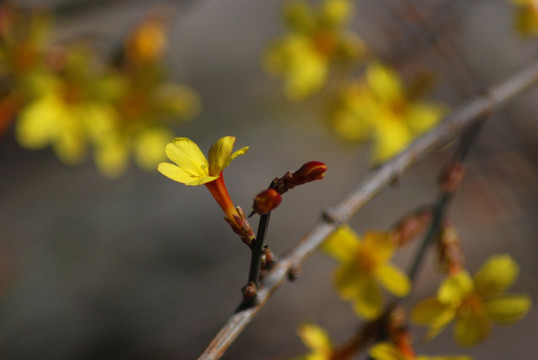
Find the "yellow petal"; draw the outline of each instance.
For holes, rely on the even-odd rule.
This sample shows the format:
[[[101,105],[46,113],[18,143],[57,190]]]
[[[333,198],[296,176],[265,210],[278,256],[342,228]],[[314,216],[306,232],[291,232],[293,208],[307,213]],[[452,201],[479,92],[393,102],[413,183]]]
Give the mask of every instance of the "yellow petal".
[[[316,353],[330,354],[332,347],[330,340],[325,330],[319,326],[315,324],[311,323],[304,323],[299,325],[297,332],[302,341],[307,347],[311,349]]]
[[[353,10],[353,5],[351,1],[345,0],[326,0],[322,2],[320,11],[321,19],[324,23],[330,26],[336,26],[343,23],[349,19],[352,14]]]
[[[53,148],[59,159],[63,161],[68,164],[73,164],[80,161],[85,157],[86,153],[86,142],[84,136],[81,132],[77,131],[73,131],[73,129],[65,128],[58,134],[56,139],[53,144]]]
[[[286,1],[284,7],[283,12],[283,16],[287,26],[294,30],[301,31],[306,31],[312,27],[315,23],[316,19],[314,9],[308,4],[304,1],[298,0],[294,0],[290,1]]]
[[[359,246],[360,239],[354,231],[346,225],[339,228],[330,235],[323,243],[320,249],[333,257],[340,262],[348,262],[354,259],[356,253]]]
[[[185,171],[181,168],[173,164],[163,162],[158,165],[158,171],[165,176],[175,181],[191,186],[196,186],[204,184],[214,180],[218,178],[218,176],[213,177],[209,176],[202,177],[193,175]]]
[[[382,342],[375,345],[369,350],[369,354],[373,359],[378,360],[407,360],[407,359],[398,348],[394,345],[386,342]]]
[[[531,298],[527,295],[519,295],[512,294],[484,301],[484,309],[493,322],[503,325],[509,325],[519,320],[527,314],[531,306]]]
[[[229,160],[236,138],[232,136],[227,136],[221,138],[211,146],[208,157],[209,163],[209,174],[213,176],[218,176],[223,169],[229,164]]]
[[[383,309],[384,300],[380,288],[372,276],[366,276],[364,275],[357,278],[356,287],[356,293],[353,298],[354,300],[353,308],[357,315],[366,319],[373,319],[380,315]]]
[[[429,130],[438,123],[447,111],[446,107],[439,105],[430,104],[426,103],[417,103],[409,106],[407,115],[406,120],[410,128],[414,134],[419,135]]]
[[[454,276],[447,277],[441,284],[438,290],[437,294],[437,298],[441,303],[449,305],[455,307],[459,306],[465,297],[473,291],[473,282],[469,275],[466,271],[462,271]]]
[[[474,276],[475,290],[482,298],[486,298],[500,294],[506,291],[510,287],[517,277],[519,272],[519,267],[515,261],[508,255],[498,255],[490,257],[486,263],[482,266]]]
[[[395,250],[395,246],[389,233],[388,232],[370,231],[364,235],[364,242],[361,250],[367,252],[368,252],[370,258],[377,264],[382,264],[390,260]]]
[[[398,100],[403,97],[403,91],[401,82],[398,73],[387,66],[380,63],[373,63],[367,67],[365,77],[370,88],[379,100],[383,102],[389,102],[394,100]]]
[[[458,344],[463,347],[469,347],[478,344],[488,337],[491,330],[491,322],[484,313],[471,311],[464,316],[458,315],[454,329],[454,335]]]
[[[233,153],[232,154],[229,159],[228,166],[229,164],[229,163],[239,156],[243,155],[249,150],[249,146],[246,146],[238,150]]]
[[[430,328],[426,337],[428,340],[433,338],[449,324],[456,314],[456,311],[448,306],[439,302],[436,298],[431,298],[423,301],[413,308],[411,315],[411,320],[418,325],[428,325]]]
[[[62,120],[67,115],[67,111],[60,101],[57,96],[49,95],[38,99],[30,103],[23,109],[18,117],[16,125],[16,133],[17,141],[23,146],[32,149],[38,149],[44,147],[54,140],[62,129]]]
[[[350,261],[343,264],[336,270],[334,278],[335,286],[339,294],[344,300],[348,300],[354,297],[359,292],[358,287],[360,285],[359,278],[365,276],[364,274],[360,272],[354,261]]]
[[[407,295],[411,288],[411,283],[407,275],[397,267],[389,263],[376,267],[375,271],[375,275],[377,279],[385,288],[389,292],[396,296],[402,297]]]
[[[524,36],[533,36],[538,34],[538,11],[535,11],[532,6],[528,5],[526,6],[522,6],[517,9],[515,16],[515,25],[520,34]]]
[[[244,147],[237,151],[232,154],[233,146],[235,142],[236,138],[232,136],[227,136],[220,139],[215,143],[212,146],[209,151],[209,174],[212,176],[218,176],[230,163],[234,159],[238,156],[245,154],[248,150],[248,146]]]
[[[401,119],[398,119],[393,116],[388,114],[384,111],[378,114],[378,120],[374,134],[374,145],[372,157],[375,162],[382,162],[394,156],[404,149],[412,140],[413,136],[408,127]]]
[[[156,165],[165,158],[165,154],[164,150],[166,145],[170,140],[172,136],[171,132],[165,128],[150,128],[142,131],[134,138],[134,153],[137,164],[146,171],[155,170]]]
[[[170,160],[174,162],[186,172],[196,177],[204,178],[208,176],[208,164],[207,160],[195,142],[185,137],[180,138],[176,138],[165,147],[166,154]]]
[[[111,178],[117,177],[123,173],[126,167],[128,159],[128,150],[124,143],[116,139],[110,139],[97,147],[95,153],[95,163],[101,173],[105,176]]]

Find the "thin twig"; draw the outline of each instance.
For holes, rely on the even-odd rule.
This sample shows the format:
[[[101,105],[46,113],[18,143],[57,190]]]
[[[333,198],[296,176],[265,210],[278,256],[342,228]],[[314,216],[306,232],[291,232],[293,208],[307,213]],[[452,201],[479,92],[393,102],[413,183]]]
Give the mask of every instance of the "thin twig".
[[[409,277],[413,282],[422,263],[423,258],[427,249],[434,241],[438,237],[441,230],[441,226],[444,219],[447,206],[452,197],[453,193],[442,191],[439,196],[434,207],[432,220],[427,232],[422,241],[416,254],[408,273]],[[486,119],[471,124],[464,132],[461,136],[457,147],[452,158],[449,163],[462,163],[468,153],[470,146],[476,138],[483,122]]]
[[[246,287],[253,287],[248,291],[252,291],[252,293],[247,295],[245,288],[243,288],[244,300],[239,306],[238,311],[241,311],[256,304],[257,298],[257,293],[259,286],[259,279],[261,258],[263,254],[263,245],[268,228],[270,217],[270,211],[269,213],[261,215],[259,221],[257,235],[251,247],[251,259],[249,269],[248,279]]]
[[[350,193],[347,197],[329,212],[330,216],[319,221],[312,229],[287,256],[278,261],[265,278],[263,285],[257,295],[258,303],[253,307],[234,313],[229,319],[199,358],[198,360],[219,359],[251,320],[265,304],[271,295],[280,285],[287,276],[290,270],[301,265],[323,241],[330,234],[337,228],[340,222],[347,222],[356,212],[397,178],[401,177],[415,164],[427,155],[447,144],[466,128],[481,118],[490,114],[497,108],[524,90],[529,88],[538,81],[538,62],[513,76],[481,95],[476,97],[445,118],[441,124],[423,136],[418,139],[400,154],[374,171],[354,189]],[[332,219],[337,221],[327,221]]]
[[[378,341],[385,336],[383,334],[392,313],[400,304],[403,298],[397,298],[387,305],[381,316],[364,324],[352,338],[340,348],[333,353],[331,360],[348,359],[352,356],[361,352],[372,343]],[[445,215],[448,204],[454,193],[453,191],[444,191],[441,183],[441,191],[437,200],[433,208],[433,216],[427,231],[415,253],[414,258],[408,272],[409,279],[413,283],[423,262],[426,251],[431,244],[438,238]],[[441,177],[447,166],[451,166],[456,163],[461,164],[468,153],[469,147],[473,143],[477,136],[483,121],[472,123],[461,136],[457,147],[452,157],[442,170]],[[409,293],[406,298],[410,297]]]

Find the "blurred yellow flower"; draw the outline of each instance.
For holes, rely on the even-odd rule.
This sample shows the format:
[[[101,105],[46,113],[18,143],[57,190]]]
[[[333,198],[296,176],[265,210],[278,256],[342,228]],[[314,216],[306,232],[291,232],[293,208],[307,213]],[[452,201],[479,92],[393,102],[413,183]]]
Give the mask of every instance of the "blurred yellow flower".
[[[72,46],[52,45],[48,43],[52,19],[44,13],[23,11],[11,5],[0,5],[0,74],[5,81],[6,96],[0,99],[0,132],[6,129],[11,118],[15,118],[16,137],[20,145],[30,149],[39,149],[50,145],[61,160],[70,164],[83,160],[89,152],[93,152],[95,162],[102,175],[113,177],[121,175],[127,166],[131,155],[141,168],[154,170],[158,163],[165,159],[164,147],[172,138],[170,124],[178,120],[192,118],[199,110],[200,102],[197,94],[188,87],[167,82],[165,67],[161,62],[166,46],[166,25],[162,16],[149,16],[134,28],[126,40],[123,51],[113,64],[102,63],[89,48],[78,43]]]
[[[529,310],[531,306],[531,298],[527,295],[505,294],[505,292],[516,279],[520,268],[509,255],[498,255],[490,258],[475,275],[473,279],[465,270],[442,281],[435,298],[426,299],[415,307],[412,313],[412,319],[416,324],[430,326],[426,338],[431,339],[447,326],[451,321],[455,319],[454,335],[458,344],[465,347],[472,346],[481,342],[489,336],[492,323],[503,325],[509,325],[521,319]]]
[[[538,1],[534,0],[509,0],[517,6],[515,17],[515,25],[517,30],[521,35],[526,36],[533,36],[538,34]]]
[[[363,242],[356,233],[347,226],[343,226],[333,233],[323,244],[321,249],[340,262],[340,266],[335,275],[335,285],[341,297],[352,302],[354,311],[361,317],[371,319],[380,315],[383,309],[384,300],[379,284],[395,296],[405,296],[410,292],[411,282],[405,273],[389,262],[396,248],[389,233],[379,232],[369,232],[365,234]]]
[[[427,102],[415,99],[403,86],[401,79],[396,72],[388,66],[375,61],[367,66],[364,77],[361,81],[344,86],[336,96],[328,109],[327,117],[332,130],[340,137],[349,141],[356,141],[373,140],[372,158],[374,162],[381,162],[392,157],[401,151],[415,138],[433,127],[447,111],[446,106],[438,103]]]
[[[432,128],[442,117],[446,112],[446,106],[438,103],[433,103],[409,98],[396,71],[380,63],[373,63],[367,67],[365,77],[366,82],[376,102],[376,112],[374,122],[374,147],[372,156],[375,162],[383,161],[395,155],[405,148],[413,139]]]
[[[311,351],[311,352],[302,356],[294,358],[293,360],[331,360],[333,349],[331,342],[328,335],[324,329],[313,323],[304,323],[299,325],[297,332],[302,341]]]
[[[361,58],[366,52],[364,44],[360,38],[351,32],[345,31],[343,27],[353,11],[353,4],[348,0],[323,0],[317,9],[303,0],[293,0],[287,2],[284,8],[284,16],[289,32],[283,35],[268,47],[263,56],[263,64],[266,71],[270,74],[284,78],[284,91],[287,97],[292,100],[301,100],[320,90],[327,82],[330,66],[336,63],[346,63]]]
[[[129,35],[125,45],[125,49],[131,61],[138,63],[150,63],[158,61],[163,57],[167,45],[166,24],[163,18],[157,14],[146,17]]]
[[[209,190],[230,221],[237,224],[240,228],[241,225],[239,221],[241,218],[231,200],[223,180],[222,171],[230,164],[233,159],[246,153],[249,147],[244,147],[232,153],[233,148],[236,138],[232,136],[227,136],[220,139],[214,144],[210,148],[207,160],[195,142],[189,139],[184,137],[174,139],[173,142],[166,145],[166,154],[171,161],[176,164],[164,163],[160,163],[157,170],[167,177],[175,181],[191,186],[206,185]]]
[[[339,137],[347,141],[354,142],[358,142],[365,141],[371,138],[374,130],[376,109],[376,102],[367,86],[361,82],[355,82],[343,85],[339,91],[329,104],[327,114],[327,118],[334,133]]]
[[[434,356],[428,356],[420,355],[416,356],[412,354],[407,354],[402,351],[396,346],[390,343],[386,342],[382,342],[377,344],[370,349],[369,354],[373,359],[378,360],[472,360],[472,357],[465,355],[456,355]]]

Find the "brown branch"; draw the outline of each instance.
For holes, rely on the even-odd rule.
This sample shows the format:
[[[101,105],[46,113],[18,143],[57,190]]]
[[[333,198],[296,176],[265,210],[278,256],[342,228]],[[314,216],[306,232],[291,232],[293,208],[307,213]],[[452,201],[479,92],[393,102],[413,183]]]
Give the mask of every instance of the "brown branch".
[[[267,275],[261,288],[258,293],[258,303],[253,307],[235,312],[229,319],[199,358],[199,360],[219,359],[251,320],[265,304],[271,295],[280,285],[290,272],[299,267],[315,250],[323,241],[329,235],[343,222],[347,222],[355,213],[369,201],[397,179],[404,175],[413,165],[432,152],[443,147],[455,138],[468,126],[475,123],[524,90],[538,82],[538,62],[496,86],[477,96],[445,118],[441,124],[423,136],[418,139],[400,154],[374,171],[354,189],[336,206],[325,215],[287,256],[279,260]]]

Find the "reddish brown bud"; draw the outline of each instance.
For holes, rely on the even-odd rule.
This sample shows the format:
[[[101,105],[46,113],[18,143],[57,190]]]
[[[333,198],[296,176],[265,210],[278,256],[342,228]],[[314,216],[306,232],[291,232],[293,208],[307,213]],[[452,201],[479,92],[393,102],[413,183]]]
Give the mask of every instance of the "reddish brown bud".
[[[431,221],[432,213],[430,209],[424,209],[416,212],[412,214],[407,216],[398,222],[395,226],[392,233],[394,237],[394,240],[397,246],[402,246],[407,244],[417,238],[417,236],[424,232],[424,231]]]
[[[463,178],[465,173],[463,165],[459,162],[455,161],[450,163],[445,167],[441,173],[439,181],[441,185],[442,191],[446,193],[451,193],[457,190]]]
[[[257,292],[257,287],[255,283],[254,282],[250,282],[242,288],[242,292],[244,300],[247,301],[251,300],[256,296]]]
[[[256,213],[261,215],[266,214],[270,212],[274,209],[280,204],[282,199],[280,193],[273,189],[266,189],[261,192],[255,197],[253,205],[253,212],[251,213]]]
[[[464,258],[458,233],[456,227],[449,223],[444,223],[441,229],[437,243],[438,257],[440,267],[450,275],[458,274],[464,267]]]
[[[309,182],[323,179],[324,175],[327,170],[327,166],[323,163],[318,161],[311,161],[304,164],[300,169],[293,173],[294,182],[293,180],[294,185],[300,185]]]

